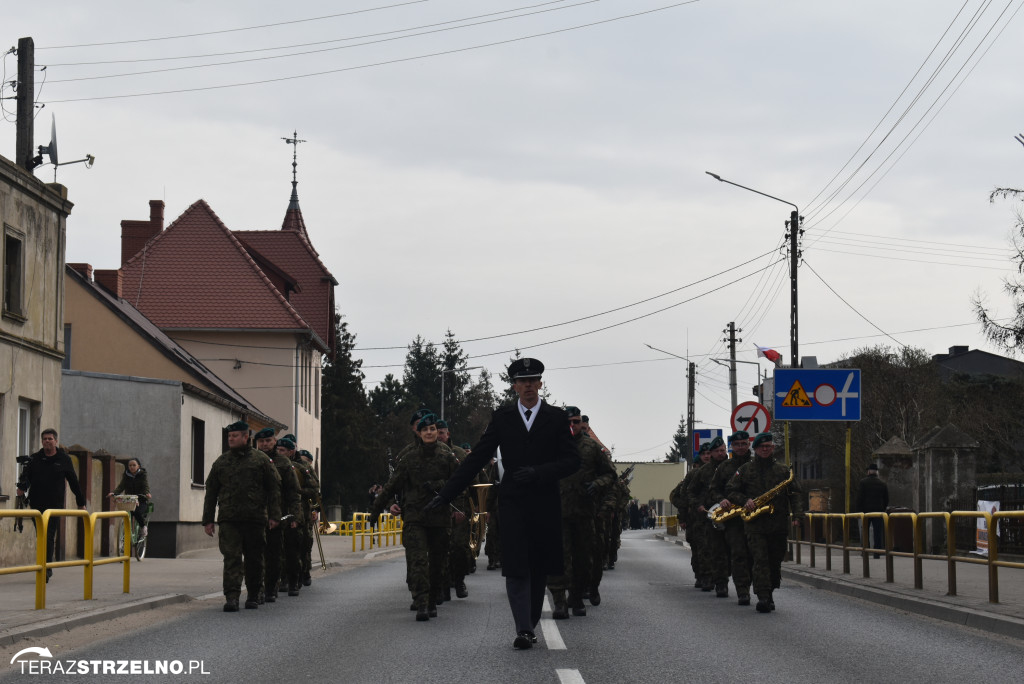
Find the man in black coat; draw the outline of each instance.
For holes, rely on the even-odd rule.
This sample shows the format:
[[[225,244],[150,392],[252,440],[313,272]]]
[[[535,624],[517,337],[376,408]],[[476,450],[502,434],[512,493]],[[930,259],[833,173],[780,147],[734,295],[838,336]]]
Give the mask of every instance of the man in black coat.
[[[31,460],[27,463],[17,484],[17,495],[22,496],[26,491],[29,505],[41,512],[50,509],[65,509],[65,481],[77,499],[76,503],[81,510],[86,510],[86,502],[70,457],[58,444],[58,433],[53,428],[47,428],[41,433],[42,449],[31,455]],[[55,556],[55,541],[60,522],[58,518],[52,518],[48,521],[46,556],[47,563],[53,561]],[[52,575],[52,570],[48,568],[46,574],[47,582]]]
[[[878,466],[872,462],[867,469],[867,477],[863,478],[858,486],[857,501],[856,507],[858,511],[866,513],[871,512],[885,512],[889,504],[888,486],[878,478]],[[885,549],[883,520],[879,517],[868,518],[862,529],[865,545],[867,541],[867,532],[870,526],[872,533],[872,548],[879,549]],[[875,553],[874,558],[880,558],[879,554]]]
[[[547,575],[561,575],[563,571],[559,480],[578,470],[580,461],[565,411],[542,402],[539,396],[544,365],[536,359],[521,358],[509,365],[508,374],[520,401],[494,411],[490,424],[467,458],[427,508],[448,504],[465,488],[499,448],[504,474],[499,484],[498,503],[501,521],[502,573],[506,580],[506,590],[517,633],[513,645],[516,649],[529,649],[536,640],[534,630],[540,619]]]

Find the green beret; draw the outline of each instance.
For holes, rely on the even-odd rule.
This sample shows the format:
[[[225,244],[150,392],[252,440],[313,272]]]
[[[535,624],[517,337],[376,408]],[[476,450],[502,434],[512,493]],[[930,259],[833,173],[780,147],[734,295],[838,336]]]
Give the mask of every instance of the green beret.
[[[565,409],[567,413],[569,418],[581,416],[581,411],[578,407],[572,406],[567,406]]]
[[[700,445],[698,452],[698,454],[706,453],[706,452],[710,451],[710,442],[705,442]]]
[[[742,430],[738,430],[729,437],[730,441],[745,440],[749,439],[749,432]]]
[[[447,423],[447,422],[442,419],[438,419],[435,423],[438,429],[448,429],[449,427]]]
[[[721,436],[717,436],[709,442],[709,450],[713,450],[719,447],[724,446],[725,443]]]
[[[436,425],[437,419],[435,415],[431,413],[428,413],[421,418],[416,427],[417,431],[420,431],[431,425]]]
[[[765,443],[769,443],[773,442],[773,437],[771,433],[767,432],[763,432],[758,434],[754,437],[753,444],[755,448]]]
[[[242,432],[240,431],[249,432],[250,426],[246,422],[242,421],[238,421],[231,424],[226,427],[226,432]]]
[[[459,445],[463,450],[470,451],[472,447],[471,443],[466,442]]]
[[[262,429],[255,433],[254,439],[261,439],[270,438],[275,436],[275,429],[268,427]]]
[[[426,408],[421,408],[415,412],[412,416],[410,420],[410,425],[416,425],[425,415],[433,413],[430,409]]]
[[[582,418],[582,422],[587,423],[589,423],[589,418],[587,415],[583,415]]]
[[[700,454],[694,456],[693,461],[694,465],[702,462],[701,459]],[[703,453],[704,449],[700,452]]]
[[[282,446],[289,450],[295,450],[296,445],[294,441],[286,437],[278,439],[275,446]]]
[[[304,450],[299,450],[299,455],[303,457],[308,458],[312,461],[313,460],[313,456],[308,450],[302,449]]]

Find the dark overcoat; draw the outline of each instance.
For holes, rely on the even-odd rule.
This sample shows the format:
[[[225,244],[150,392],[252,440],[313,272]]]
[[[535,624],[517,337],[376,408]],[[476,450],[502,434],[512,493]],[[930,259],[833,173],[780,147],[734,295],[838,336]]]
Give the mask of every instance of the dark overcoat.
[[[440,492],[442,499],[449,502],[468,486],[478,472],[488,464],[499,447],[505,475],[499,485],[498,507],[501,521],[500,534],[502,549],[502,575],[516,577],[528,576],[532,567],[543,567],[546,574],[557,575],[563,573],[560,493],[558,481],[579,469],[580,461],[565,411],[541,402],[531,428],[527,430],[516,404],[496,409],[487,428],[464,462]],[[523,485],[514,481],[516,471],[524,467],[533,467],[538,477],[536,481]]]

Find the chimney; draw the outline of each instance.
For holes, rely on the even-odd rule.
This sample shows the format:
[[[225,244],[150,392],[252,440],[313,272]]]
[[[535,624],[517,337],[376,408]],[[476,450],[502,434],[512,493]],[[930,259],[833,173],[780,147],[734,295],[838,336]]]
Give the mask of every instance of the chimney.
[[[150,239],[156,236],[163,230],[164,218],[164,202],[160,200],[150,200],[150,217],[148,221],[130,220],[121,220],[122,231],[121,260],[122,265],[138,253]]]
[[[66,264],[75,271],[79,273],[89,281],[93,281],[93,268],[91,264],[79,262],[74,264],[70,262]]]
[[[949,348],[949,356],[954,356],[966,353],[969,351],[969,346],[954,346]]]
[[[112,295],[118,298],[122,298],[122,272],[118,269],[98,269],[94,271],[95,282]]]

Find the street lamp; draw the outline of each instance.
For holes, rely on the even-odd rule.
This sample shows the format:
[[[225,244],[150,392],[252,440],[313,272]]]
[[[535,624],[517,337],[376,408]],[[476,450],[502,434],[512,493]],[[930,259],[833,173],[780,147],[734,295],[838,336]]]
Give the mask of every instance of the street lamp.
[[[731,364],[736,363],[745,363],[754,365],[758,367],[758,376],[759,384],[762,382],[761,377],[761,370],[760,363],[755,361],[747,361],[736,359],[725,359],[711,358],[710,360],[720,365],[732,368]],[[737,399],[735,382],[731,385],[732,403],[732,408],[735,409],[738,404]],[[759,403],[763,403],[763,386],[760,386],[761,392],[759,395]]]
[[[706,174],[721,182],[729,184],[778,201],[793,207],[788,225],[789,229],[790,250],[791,307],[790,343],[791,353],[791,365],[794,369],[799,367],[798,344],[798,305],[797,282],[797,267],[799,255],[797,248],[798,237],[802,232],[798,207],[791,202],[725,179],[714,173],[706,170]]]
[[[441,404],[440,419],[444,420],[445,398],[444,388],[445,382],[445,374],[484,368],[481,366],[474,366],[474,367],[443,369],[441,375]]]

